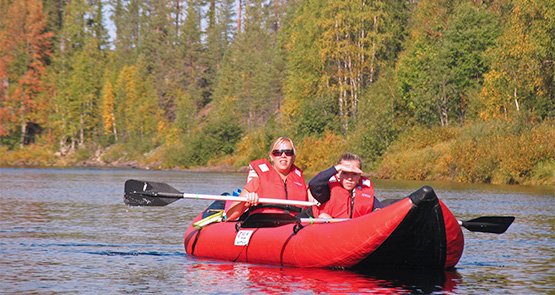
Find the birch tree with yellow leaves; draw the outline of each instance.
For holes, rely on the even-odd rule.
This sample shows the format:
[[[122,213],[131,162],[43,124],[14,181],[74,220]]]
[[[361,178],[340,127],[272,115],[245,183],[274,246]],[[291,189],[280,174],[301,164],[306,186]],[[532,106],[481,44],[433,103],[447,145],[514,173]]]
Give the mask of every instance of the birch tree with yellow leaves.
[[[499,40],[499,44],[492,53],[492,59],[491,71],[485,75],[484,87],[481,92],[481,100],[484,105],[480,114],[481,118],[486,120],[494,118],[508,118],[512,115],[524,111],[532,111],[543,118],[555,116],[555,5],[554,1],[529,0],[515,0],[508,16],[508,24]]]

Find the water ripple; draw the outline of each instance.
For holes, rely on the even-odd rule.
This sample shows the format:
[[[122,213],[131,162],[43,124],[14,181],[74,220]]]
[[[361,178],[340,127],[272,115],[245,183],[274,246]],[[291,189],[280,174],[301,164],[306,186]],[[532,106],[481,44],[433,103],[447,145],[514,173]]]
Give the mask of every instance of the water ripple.
[[[205,259],[186,255],[183,248],[183,235],[190,222],[210,201],[181,200],[164,207],[129,207],[123,204],[123,182],[128,179],[144,179],[168,183],[182,191],[217,195],[244,185],[245,175],[239,174],[127,170],[63,169],[0,169],[0,200],[0,276],[2,280],[2,294],[118,294],[125,293],[148,294],[246,294],[250,293],[341,294],[369,293],[376,294],[553,294],[553,279],[555,275],[555,239],[553,209],[555,205],[553,188],[439,183],[375,181],[376,195],[382,199],[403,197],[424,185],[431,185],[457,218],[464,220],[491,215],[514,215],[517,219],[505,234],[495,235],[465,231],[465,250],[456,270],[436,273],[426,271],[404,274],[400,269],[386,275],[383,270],[365,274],[345,270],[305,269],[262,266]]]

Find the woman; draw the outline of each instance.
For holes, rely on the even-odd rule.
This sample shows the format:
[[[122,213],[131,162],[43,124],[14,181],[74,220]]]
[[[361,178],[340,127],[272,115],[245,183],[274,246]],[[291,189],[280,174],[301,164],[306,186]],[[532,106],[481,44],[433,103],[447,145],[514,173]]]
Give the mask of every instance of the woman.
[[[247,202],[233,202],[226,211],[226,215],[229,220],[238,219],[248,208],[250,212],[280,212],[289,211],[300,212],[301,208],[290,206],[284,207],[281,209],[276,209],[277,205],[268,206],[259,204],[258,198],[267,198],[308,201],[307,187],[301,170],[293,164],[297,154],[292,140],[286,137],[280,137],[274,141],[271,147],[269,155],[272,164],[265,158],[253,161],[249,165],[250,170],[246,184],[240,194],[240,197],[246,197]]]
[[[315,217],[324,218],[352,218],[367,214],[384,206],[374,197],[374,191],[372,183],[368,178],[362,177],[362,161],[360,157],[354,154],[348,153],[344,153],[339,159],[336,165],[326,170],[321,172],[312,179],[309,184],[309,189],[313,197],[323,205],[312,207],[312,212]]]

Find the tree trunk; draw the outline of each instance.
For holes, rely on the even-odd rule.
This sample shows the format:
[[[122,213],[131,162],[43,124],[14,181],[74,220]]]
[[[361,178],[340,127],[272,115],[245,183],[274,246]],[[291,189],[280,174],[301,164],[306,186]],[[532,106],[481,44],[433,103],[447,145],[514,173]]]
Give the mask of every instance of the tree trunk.
[[[513,95],[516,107],[516,110],[519,111],[519,105],[517,97],[517,89],[518,88],[514,87]]]
[[[112,113],[112,121],[114,136],[115,141],[117,142],[118,140],[118,136],[117,132],[115,116],[113,112]]]
[[[342,123],[342,128],[345,132],[347,129],[347,121],[346,117],[347,113],[346,106],[347,104],[345,92],[344,79],[342,71],[341,52],[339,44],[340,43],[339,28],[338,22],[336,18],[335,23],[335,34],[337,49],[335,60],[337,71],[336,75],[337,79],[339,94],[338,92],[339,106],[339,113]]]
[[[378,17],[374,16],[373,23],[374,31],[374,35],[372,38],[372,54],[370,63],[370,67],[369,82],[372,83],[375,70],[374,68],[374,64],[376,53],[376,45],[377,25],[377,18]]]
[[[440,96],[439,96],[436,101],[438,108],[441,126],[447,126],[448,124],[448,103],[447,105],[448,98],[445,89],[445,82],[441,85],[442,89]]]
[[[21,132],[21,136],[20,147],[23,148],[25,144],[26,130],[26,121],[24,117],[24,112],[22,112],[20,117],[21,123],[20,121]]]
[[[237,33],[238,35],[241,31],[241,27],[242,9],[242,0],[239,0],[238,10],[237,25]]]
[[[80,114],[79,137],[79,141],[78,146],[82,146],[84,143],[84,117],[83,113]]]

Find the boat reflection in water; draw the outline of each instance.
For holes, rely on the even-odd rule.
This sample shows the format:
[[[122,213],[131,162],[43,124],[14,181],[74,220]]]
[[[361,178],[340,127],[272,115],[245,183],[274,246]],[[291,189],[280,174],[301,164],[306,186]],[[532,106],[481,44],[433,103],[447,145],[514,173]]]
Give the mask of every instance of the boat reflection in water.
[[[233,292],[233,290],[249,290],[246,292],[255,292],[275,294],[288,292],[305,293],[345,294],[350,293],[403,294],[427,294],[437,292],[454,292],[461,276],[456,270],[428,269],[377,269],[367,270],[363,273],[350,270],[334,269],[281,267],[275,266],[265,266],[241,263],[222,263],[210,261],[187,265],[186,274],[197,278],[194,284],[198,284],[198,289],[209,284],[211,291],[218,292],[214,286],[220,286],[222,292]],[[199,274],[202,278],[198,277],[194,274]],[[200,262],[203,258],[197,258]]]

